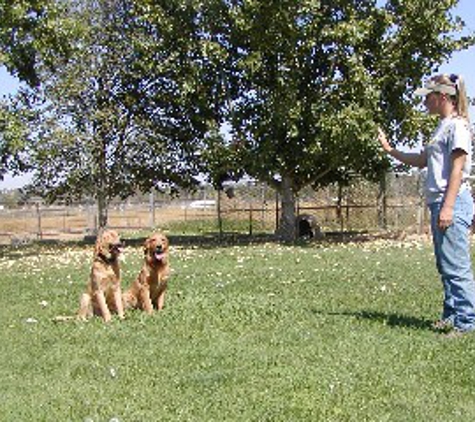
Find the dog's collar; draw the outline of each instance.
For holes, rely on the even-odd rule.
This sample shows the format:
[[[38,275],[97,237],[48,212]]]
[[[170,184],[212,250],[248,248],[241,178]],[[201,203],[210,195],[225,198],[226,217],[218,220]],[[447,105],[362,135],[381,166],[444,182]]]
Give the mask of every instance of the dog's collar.
[[[108,264],[112,264],[113,263],[116,261],[116,257],[114,256],[113,256],[110,258],[106,257],[103,253],[100,253],[96,256],[103,261]]]

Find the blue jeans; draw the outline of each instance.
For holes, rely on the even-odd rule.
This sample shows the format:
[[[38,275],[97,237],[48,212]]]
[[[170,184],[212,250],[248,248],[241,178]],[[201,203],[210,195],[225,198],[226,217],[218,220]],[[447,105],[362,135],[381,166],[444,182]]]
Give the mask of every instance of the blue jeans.
[[[461,331],[470,331],[475,330],[475,284],[472,271],[471,262],[470,240],[469,236],[474,210],[474,206],[470,191],[466,190],[460,193],[457,197],[454,209],[453,224],[445,230],[441,230],[437,226],[438,219],[442,204],[438,203],[430,204],[432,234],[437,268],[442,280],[444,291],[444,297],[442,319],[453,324],[455,328]]]

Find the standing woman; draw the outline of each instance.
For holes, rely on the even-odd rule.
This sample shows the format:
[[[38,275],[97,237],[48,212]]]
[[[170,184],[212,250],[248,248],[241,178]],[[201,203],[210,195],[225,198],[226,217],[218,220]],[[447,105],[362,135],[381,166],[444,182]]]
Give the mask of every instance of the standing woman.
[[[391,147],[384,132],[380,129],[378,139],[386,153],[403,163],[421,168],[427,167],[427,177],[425,189],[426,200],[431,213],[431,227],[437,268],[442,280],[444,291],[443,311],[440,319],[433,324],[434,328],[445,331],[452,330],[450,335],[456,335],[475,330],[475,285],[471,265],[470,242],[470,228],[472,223],[474,206],[468,179],[471,171],[472,151],[472,143],[468,112],[468,102],[463,79],[457,75],[437,75],[429,80],[424,87],[415,91],[416,95],[425,97],[424,103],[429,113],[439,117],[439,124],[421,153],[405,153]]]

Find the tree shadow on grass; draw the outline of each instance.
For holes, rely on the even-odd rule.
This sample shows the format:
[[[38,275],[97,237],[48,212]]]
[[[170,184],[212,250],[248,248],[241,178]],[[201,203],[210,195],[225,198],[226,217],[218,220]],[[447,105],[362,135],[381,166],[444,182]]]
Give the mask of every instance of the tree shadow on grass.
[[[336,316],[342,316],[353,317],[360,320],[366,320],[388,326],[392,328],[407,328],[417,330],[426,330],[433,331],[432,324],[433,321],[426,319],[395,313],[387,313],[375,311],[362,310],[360,311],[325,312],[314,311],[315,313]]]
[[[210,249],[240,246],[246,246],[272,243],[305,248],[325,247],[331,244],[340,244],[369,242],[379,239],[394,239],[394,233],[375,233],[371,234],[366,231],[340,231],[338,232],[325,232],[325,237],[321,239],[309,239],[299,238],[292,242],[286,242],[271,233],[257,233],[251,234],[232,232],[219,233],[215,232],[209,232],[198,234],[181,234],[167,233],[171,245],[182,247],[197,247],[205,249]],[[14,255],[18,252],[35,255],[38,247],[50,248],[55,247],[70,247],[74,246],[85,247],[93,245],[96,239],[94,235],[80,235],[64,238],[57,234],[50,238],[46,235],[41,239],[27,238],[17,244],[9,243],[0,243],[0,256]],[[127,246],[137,246],[142,245],[146,238],[146,234],[135,236],[114,227],[118,231]]]

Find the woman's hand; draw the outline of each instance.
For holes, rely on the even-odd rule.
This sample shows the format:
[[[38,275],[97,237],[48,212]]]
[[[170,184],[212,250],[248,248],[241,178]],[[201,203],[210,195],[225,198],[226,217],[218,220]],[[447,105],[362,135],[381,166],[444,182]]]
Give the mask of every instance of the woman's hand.
[[[453,221],[453,207],[448,206],[444,205],[442,207],[439,215],[438,224],[439,229],[444,230],[445,230],[450,226],[452,225]]]
[[[425,149],[419,153],[403,152],[396,149],[391,146],[384,131],[380,128],[378,128],[378,139],[384,151],[389,155],[399,161],[407,165],[423,168],[427,166],[427,154]]]
[[[445,195],[443,204],[439,215],[438,224],[439,229],[446,230],[453,223],[455,202],[463,179],[463,170],[467,157],[467,153],[463,150],[457,149],[451,153],[451,169],[447,189]]]
[[[390,153],[393,149],[389,143],[389,142],[386,135],[382,129],[380,128],[378,128],[378,140],[380,143],[383,149],[386,153]]]

